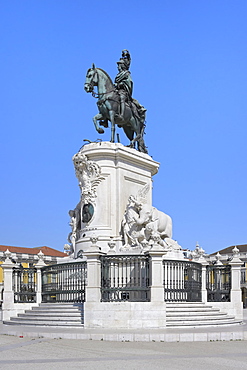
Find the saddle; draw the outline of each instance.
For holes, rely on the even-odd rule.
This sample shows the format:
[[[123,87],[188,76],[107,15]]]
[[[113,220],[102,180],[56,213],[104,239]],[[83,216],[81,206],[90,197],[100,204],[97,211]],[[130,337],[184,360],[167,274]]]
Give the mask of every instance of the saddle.
[[[136,99],[132,98],[130,98],[125,102],[125,106],[129,108],[131,111],[133,116],[142,124],[144,124],[146,116],[146,110]],[[106,119],[104,120],[100,120],[99,122],[100,126],[107,128],[109,127],[108,124],[108,120]],[[121,123],[117,123],[118,127],[122,127],[123,126]],[[119,109],[118,112],[116,114],[116,118],[120,117],[119,116]]]

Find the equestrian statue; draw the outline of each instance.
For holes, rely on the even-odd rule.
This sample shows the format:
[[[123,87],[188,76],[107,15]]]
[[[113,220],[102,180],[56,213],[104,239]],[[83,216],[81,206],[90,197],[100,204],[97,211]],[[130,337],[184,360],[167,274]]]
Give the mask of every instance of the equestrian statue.
[[[130,141],[130,147],[135,148],[135,143],[137,143],[137,149],[141,152],[147,153],[147,149],[144,142],[144,134],[146,110],[136,99],[132,98],[133,83],[129,69],[131,61],[130,52],[126,49],[122,51],[122,56],[117,63],[118,67],[118,73],[115,79],[114,84],[106,72],[100,68],[96,68],[94,64],[92,66],[87,72],[84,88],[86,92],[90,93],[98,99],[97,102],[99,113],[93,117],[93,122],[98,133],[102,134],[105,132],[101,126],[107,128],[109,120],[111,123],[111,142],[115,142],[115,125],[122,127],[127,137]],[[97,86],[97,94],[94,90],[94,86]]]

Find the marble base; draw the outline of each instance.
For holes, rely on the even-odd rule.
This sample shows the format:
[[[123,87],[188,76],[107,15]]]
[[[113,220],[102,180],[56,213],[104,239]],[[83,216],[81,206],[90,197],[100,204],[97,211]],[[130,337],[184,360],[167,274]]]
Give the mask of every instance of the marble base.
[[[75,257],[81,249],[84,252],[90,250],[92,237],[97,237],[97,244],[102,252],[108,252],[109,248],[108,243],[113,242],[116,244],[115,251],[118,252],[123,245],[121,233],[121,224],[130,194],[135,196],[147,184],[149,188],[147,195],[147,204],[152,205],[152,176],[156,174],[159,167],[159,163],[155,161],[147,154],[138,152],[137,150],[126,147],[119,143],[102,142],[100,143],[91,143],[86,145],[80,150],[79,155],[85,155],[91,166],[95,166],[100,169],[100,174],[96,183],[94,179],[90,180],[90,170],[87,181],[89,185],[93,190],[95,195],[92,201],[94,212],[92,219],[87,223],[82,223],[79,239],[75,242]],[[85,183],[83,185],[85,190]]]

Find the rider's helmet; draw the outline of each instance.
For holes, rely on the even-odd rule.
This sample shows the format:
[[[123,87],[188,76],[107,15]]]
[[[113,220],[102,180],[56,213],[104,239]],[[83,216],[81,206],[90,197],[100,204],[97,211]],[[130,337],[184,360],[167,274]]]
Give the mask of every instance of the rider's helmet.
[[[122,56],[118,62],[117,63],[117,64],[121,64],[122,66],[125,70],[129,70],[131,59],[130,54],[128,50],[124,49],[122,52]]]
[[[116,63],[119,65],[121,65],[124,70],[128,70],[128,68],[127,64],[124,59],[120,58],[120,60]]]

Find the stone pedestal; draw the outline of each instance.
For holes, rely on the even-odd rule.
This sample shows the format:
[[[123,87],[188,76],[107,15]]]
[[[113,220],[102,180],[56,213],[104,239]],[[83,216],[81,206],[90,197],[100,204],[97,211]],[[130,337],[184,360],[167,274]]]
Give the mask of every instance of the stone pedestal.
[[[100,302],[101,298],[101,267],[100,256],[105,254],[97,251],[89,251],[85,253],[85,257],[87,258],[87,277],[86,294],[85,311],[86,311],[88,301],[89,302]]]
[[[164,271],[163,262],[164,250],[162,247],[158,248],[159,246],[158,245],[154,245],[154,247],[149,251],[150,261],[150,271],[151,293],[151,302],[160,302],[164,303]]]
[[[232,283],[231,292],[231,302],[233,305],[235,312],[235,317],[238,319],[243,319],[243,309],[242,294],[240,285],[241,277],[241,267],[243,263],[240,259],[238,255],[234,255],[233,259],[229,262],[229,265],[231,265],[231,279]]]
[[[84,317],[84,328],[124,329],[160,329],[166,327],[166,312],[165,308],[166,306],[165,302],[123,302],[85,302],[84,307],[85,312]]]
[[[8,257],[7,257],[5,261],[1,266],[3,268],[4,274],[4,281],[3,302],[2,308],[3,314],[3,320],[9,319],[10,316],[14,305],[14,299],[13,284],[12,273],[14,265]]]
[[[116,244],[116,253],[122,247],[121,224],[129,197],[137,194],[146,184],[148,190],[146,196],[147,204],[152,205],[152,176],[156,174],[158,170],[159,164],[148,155],[124,146],[118,143],[101,142],[103,143],[91,143],[83,147],[73,158],[74,163],[81,190],[81,201],[77,208],[80,213],[80,234],[75,243],[75,258],[80,250],[85,251],[89,250],[91,244],[90,239],[95,235],[98,239],[98,244],[102,252],[107,252],[109,249],[108,243],[114,241]],[[87,223],[87,215],[82,213],[85,211],[85,204],[89,204],[89,216],[90,220]]]
[[[202,285],[201,289],[202,295],[202,301],[203,303],[207,303],[207,294],[206,281],[207,267],[208,263],[204,257],[201,258],[197,261],[200,262],[202,266]]]
[[[44,255],[41,250],[38,254],[39,259],[37,264],[35,266],[37,274],[37,284],[36,299],[36,303],[39,304],[42,302],[42,276],[41,269],[46,265],[44,261]]]

